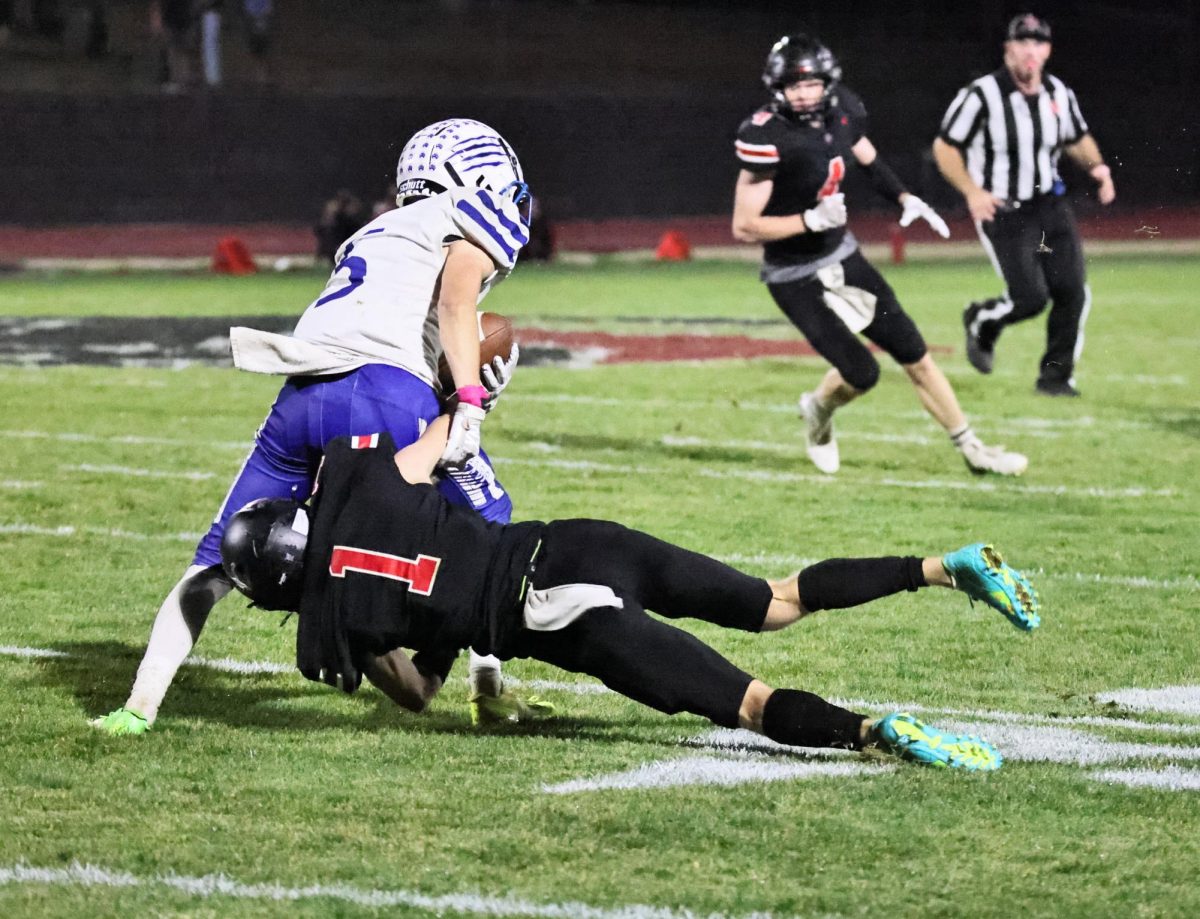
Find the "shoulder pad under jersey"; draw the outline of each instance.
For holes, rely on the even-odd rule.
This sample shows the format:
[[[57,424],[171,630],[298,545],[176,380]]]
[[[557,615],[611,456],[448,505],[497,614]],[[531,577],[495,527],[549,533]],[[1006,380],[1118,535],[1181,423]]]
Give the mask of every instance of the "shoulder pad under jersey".
[[[772,169],[780,163],[780,154],[778,140],[782,129],[786,128],[782,118],[768,107],[756,112],[740,124],[735,141],[735,152],[740,165],[750,171]]]
[[[483,188],[456,188],[448,191],[452,202],[451,212],[454,224],[463,237],[476,244],[491,256],[504,275],[510,272],[515,264],[519,250],[529,241],[528,230],[515,203]]]

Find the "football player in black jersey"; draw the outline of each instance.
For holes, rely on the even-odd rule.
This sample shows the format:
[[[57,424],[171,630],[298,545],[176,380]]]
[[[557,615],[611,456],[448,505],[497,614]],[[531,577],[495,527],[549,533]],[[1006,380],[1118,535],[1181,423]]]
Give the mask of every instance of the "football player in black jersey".
[[[800,690],[771,688],[737,667],[689,633],[648,615],[647,609],[672,619],[690,617],[749,632],[779,630],[818,610],[854,607],[898,592],[932,586],[957,588],[997,609],[1019,628],[1030,631],[1040,623],[1036,591],[989,546],[976,543],[942,557],[828,559],[778,581],[751,577],[715,560],[608,521],[579,519],[499,525],[444,500],[430,478],[445,446],[448,423],[443,416],[419,440],[396,453],[389,435],[335,440],[328,448],[311,509],[286,498],[253,502],[232,518],[222,545],[223,565],[232,582],[261,607],[299,611],[296,664],[306,677],[355,692],[364,675],[402,706],[419,711],[438,692],[459,649],[469,646],[501,658],[528,657],[596,677],[616,692],[668,714],[691,711],[725,727],[751,728],[782,744],[857,749],[875,745],[918,763],[971,770],[998,768],[1002,757],[977,737],[944,734],[901,712],[875,720]],[[416,651],[410,660],[398,648]]]
[[[764,245],[761,276],[781,310],[832,366],[814,391],[802,394],[798,408],[806,424],[807,451],[818,470],[833,474],[841,465],[831,419],[834,411],[870,390],[879,379],[879,366],[859,337],[859,333],[888,353],[905,369],[924,407],[945,430],[973,472],[1019,475],[1027,468],[1026,456],[983,444],[967,422],[949,382],[933,360],[916,325],[903,310],[890,286],[861,254],[857,240],[846,228],[847,213],[841,184],[851,161],[866,170],[879,190],[902,206],[901,227],[921,218],[945,238],[950,233],[944,222],[924,201],[907,191],[895,173],[882,161],[866,132],[866,111],[860,99],[840,83],[841,71],[832,52],[814,37],[801,34],[782,37],[770,51],[762,78],[773,99],[744,121],[738,129],[735,148],[741,170],[737,179],[732,227],[735,239]]]

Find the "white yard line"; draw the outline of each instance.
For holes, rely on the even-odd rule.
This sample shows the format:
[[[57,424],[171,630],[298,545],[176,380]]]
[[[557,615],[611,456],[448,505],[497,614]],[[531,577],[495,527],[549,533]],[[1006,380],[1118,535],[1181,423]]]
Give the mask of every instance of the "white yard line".
[[[1155,689],[1132,688],[1097,694],[1097,700],[1101,702],[1110,702],[1135,711],[1152,711],[1195,716],[1200,716],[1200,686],[1178,686]]]
[[[210,441],[202,442],[195,439],[188,439],[142,436],[138,435],[101,435],[72,432],[53,432],[34,430],[0,430],[0,439],[15,439],[50,440],[71,443],[99,443],[140,446],[175,446],[193,449],[202,446],[206,448],[234,449],[246,451],[250,443],[249,438],[242,441]]]
[[[25,522],[0,523],[0,534],[60,537],[90,536],[135,541],[160,541],[195,543],[205,534],[197,532],[159,533],[141,533],[111,528],[67,525],[51,527]]]
[[[1010,480],[999,482],[994,480],[952,479],[909,480],[886,477],[831,476],[818,473],[799,473],[749,469],[734,469],[720,470],[701,468],[690,473],[698,476],[718,480],[796,484],[816,484],[833,487],[844,485],[857,489],[866,486],[923,490],[974,491],[1095,498],[1103,500],[1119,499],[1170,498],[1178,496],[1174,489],[1135,487],[1121,488],[1057,485],[1023,485]],[[641,476],[659,475],[677,478],[682,474],[678,468],[628,465],[587,460],[500,457],[493,457],[493,462],[500,467],[505,465]]]
[[[670,398],[650,398],[640,399],[557,393],[521,393],[518,398],[523,402],[614,408],[640,414],[646,407],[696,414],[722,409],[759,414],[782,414],[797,418],[797,400],[789,397],[768,403],[727,399],[694,400]],[[1184,422],[1194,419],[1194,413],[1174,410],[1167,412],[1154,412],[1155,421],[1103,418],[1082,414],[1071,418],[978,416],[986,420],[978,425],[991,430],[994,425],[1053,430],[1082,429],[1099,431],[1126,430],[1149,430],[1157,428],[1161,422]],[[856,403],[851,411],[863,417],[878,417],[890,421],[918,421],[932,425],[929,414],[917,409],[885,413],[877,404],[867,401],[863,404]],[[797,387],[796,398],[801,390]]]
[[[938,479],[916,480],[887,477],[873,478],[837,477],[814,473],[798,473],[748,469],[717,469],[703,468],[694,471],[697,476],[718,480],[799,484],[806,483],[833,486],[844,484],[857,488],[862,486],[919,490],[994,492],[1093,498],[1107,500],[1177,497],[1175,489],[1166,488],[1047,485],[1025,485],[1010,481],[959,479]],[[631,466],[587,460],[493,457],[494,464],[608,473],[620,475],[636,474],[644,476],[655,475],[678,477],[681,471],[668,467]],[[197,470],[179,472],[112,465],[79,464],[59,466],[62,471],[78,473],[138,478],[180,479],[203,481],[216,477],[217,473]]]
[[[785,760],[754,758],[741,759],[706,756],[694,756],[677,759],[649,762],[625,771],[543,785],[543,793],[561,795],[595,791],[677,787],[686,786],[724,786],[790,780],[884,774],[895,769],[892,765],[873,765],[861,762]]]
[[[192,470],[179,472],[111,465],[79,464],[59,466],[61,471],[90,474],[113,475],[124,477],[145,478],[181,479],[200,481],[211,479],[217,475],[213,472]]]
[[[312,883],[297,887],[275,882],[242,883],[222,873],[194,876],[173,873],[142,875],[76,862],[66,867],[45,867],[20,862],[0,868],[0,885],[17,885],[128,889],[169,889],[197,899],[222,898],[284,902],[320,901],[328,900],[376,909],[420,909],[435,913],[497,917],[543,917],[547,919],[698,919],[702,915],[712,919],[722,919],[721,914],[699,914],[690,910],[638,904],[609,907],[599,907],[576,901],[540,902],[509,896],[493,896],[472,892],[431,895],[412,890],[364,888],[346,884]],[[753,913],[754,919],[771,919],[771,913]]]
[[[1135,788],[1149,788],[1173,791],[1200,791],[1200,770],[1190,769],[1170,765],[1160,770],[1144,768],[1103,770],[1090,774],[1093,780],[1109,784],[1120,784]]]
[[[63,538],[83,536],[135,541],[154,541],[196,543],[204,534],[199,532],[157,533],[144,533],[104,527],[65,525],[54,527],[20,521],[0,522],[0,535],[24,535]],[[1191,592],[1200,591],[1200,579],[1190,575],[1177,578],[1160,579],[1151,577],[1078,572],[1054,572],[1040,569],[1026,569],[1039,580],[1066,581],[1082,584],[1108,585],[1143,590],[1179,590]],[[778,553],[713,553],[713,557],[730,565],[746,567],[753,566],[794,571],[815,563],[821,559]]]
[[[223,672],[242,674],[300,674],[294,665],[267,661],[243,661],[230,658],[213,659],[196,656],[190,656],[183,661],[184,666],[205,668]],[[8,645],[0,647],[0,656],[9,656],[35,659],[54,658],[82,658],[78,655],[51,649]]]
[[[49,649],[14,646],[0,646],[0,655],[21,657],[37,659],[50,658],[69,658],[75,656],[65,652]]]
[[[1200,591],[1200,578],[1190,575],[1164,579],[1141,576],[1111,575],[1096,573],[1049,571],[1043,568],[1022,569],[1039,581],[1067,581],[1079,584],[1105,585],[1148,590],[1181,590],[1191,592]],[[822,559],[793,556],[783,553],[740,553],[718,554],[712,556],[732,566],[757,566],[790,572],[817,562]]]

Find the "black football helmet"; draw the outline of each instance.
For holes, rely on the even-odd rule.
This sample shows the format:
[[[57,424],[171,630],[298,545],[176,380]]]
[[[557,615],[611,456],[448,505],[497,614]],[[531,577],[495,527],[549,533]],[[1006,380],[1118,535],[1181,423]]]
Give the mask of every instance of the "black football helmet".
[[[304,555],[308,534],[308,512],[304,505],[292,499],[264,499],[250,502],[233,515],[227,523],[220,547],[223,570],[236,587],[259,607],[270,610],[298,611],[303,583]]]
[[[772,94],[782,114],[819,114],[827,108],[831,97],[843,73],[835,55],[818,39],[803,33],[781,37],[769,52],[762,76],[763,83]],[[824,82],[825,90],[820,103],[808,112],[798,113],[792,110],[783,93],[784,87],[806,79],[818,79]]]

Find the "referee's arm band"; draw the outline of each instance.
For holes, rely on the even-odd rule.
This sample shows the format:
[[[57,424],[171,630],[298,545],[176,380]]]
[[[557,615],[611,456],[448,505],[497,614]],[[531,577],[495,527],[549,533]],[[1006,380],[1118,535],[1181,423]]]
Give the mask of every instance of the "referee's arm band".
[[[877,155],[872,162],[864,167],[871,179],[874,186],[881,194],[898,202],[900,198],[907,191],[900,179],[890,167]]]

